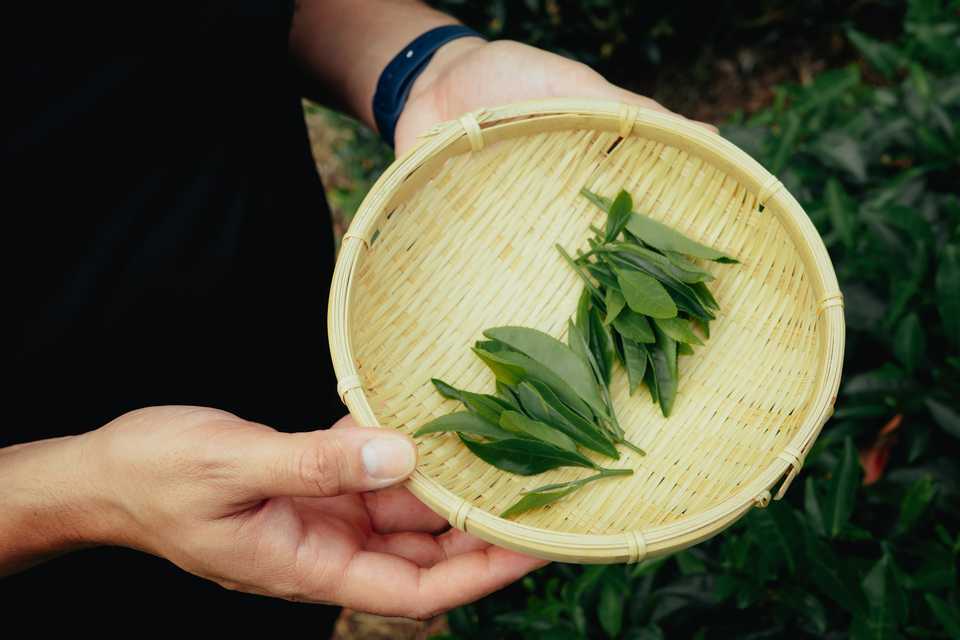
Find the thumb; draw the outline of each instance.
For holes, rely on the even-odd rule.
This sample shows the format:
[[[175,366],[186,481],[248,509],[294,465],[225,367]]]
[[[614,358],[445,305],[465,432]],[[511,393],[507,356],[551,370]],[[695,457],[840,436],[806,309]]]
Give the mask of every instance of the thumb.
[[[262,497],[286,496],[325,497],[380,489],[400,482],[410,475],[415,468],[417,457],[416,447],[408,436],[390,429],[343,426],[325,431],[289,434],[276,432],[265,433],[263,441],[256,448],[247,464],[248,481],[253,492]]]

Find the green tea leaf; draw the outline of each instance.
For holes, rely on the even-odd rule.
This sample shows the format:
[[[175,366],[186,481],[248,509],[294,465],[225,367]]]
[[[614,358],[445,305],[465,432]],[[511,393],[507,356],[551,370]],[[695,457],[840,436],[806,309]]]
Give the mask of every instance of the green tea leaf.
[[[926,341],[917,313],[908,313],[900,322],[894,336],[893,351],[897,358],[909,372],[915,371],[920,364],[921,359],[926,349]]]
[[[603,321],[604,325],[609,325],[615,320],[626,305],[626,301],[619,289],[608,287],[605,293],[606,316]]]
[[[609,243],[616,238],[623,230],[630,218],[631,212],[633,205],[631,196],[627,191],[621,190],[612,203],[607,212],[607,217],[604,240]]]
[[[896,72],[904,66],[905,60],[896,47],[890,44],[876,40],[850,27],[846,32],[849,39],[865,58],[867,62],[889,80],[894,79]]]
[[[712,275],[686,260],[680,254],[670,253],[677,258],[670,258],[665,255],[638,245],[624,242],[617,242],[606,245],[603,251],[629,255],[636,259],[644,261],[668,276],[685,283],[695,283],[714,279]],[[681,268],[678,264],[688,265],[688,268]]]
[[[531,510],[537,509],[555,502],[575,491],[578,488],[574,486],[562,490],[541,492],[532,492],[524,494],[518,501],[500,514],[500,517],[508,519]]]
[[[642,382],[646,373],[647,363],[649,356],[646,348],[644,345],[629,339],[623,341],[625,365],[628,377],[629,392],[632,396]]]
[[[614,329],[625,339],[643,343],[652,343],[656,340],[649,322],[645,316],[628,309],[619,315],[613,325]]]
[[[619,454],[611,441],[600,428],[569,409],[546,385],[535,381],[521,383],[515,391],[524,411],[534,419],[549,424],[564,433],[573,440],[587,448],[615,459],[619,459]]]
[[[960,347],[960,245],[951,244],[945,246],[939,260],[935,283],[938,310],[942,321],[945,334],[955,347]]]
[[[851,438],[845,438],[843,455],[838,466],[835,470],[828,486],[825,515],[826,532],[834,538],[840,535],[849,520],[855,504],[857,490],[860,483],[861,469],[856,449]]]
[[[654,373],[657,381],[657,392],[662,414],[668,418],[672,410],[676,395],[678,382],[676,342],[654,326],[654,330],[656,338],[656,345],[650,349]]]
[[[624,596],[623,592],[615,587],[613,584],[608,582],[603,585],[600,596],[597,612],[601,626],[609,638],[618,638],[622,627],[623,618]]]
[[[946,432],[956,438],[960,438],[960,414],[952,407],[947,405],[932,397],[928,397],[925,401],[927,407],[935,422]]]
[[[830,216],[833,226],[843,241],[844,247],[848,250],[852,250],[856,241],[855,231],[856,211],[854,203],[844,190],[841,183],[835,178],[831,177],[828,181],[825,190],[825,198],[827,210]]]
[[[937,488],[929,475],[925,475],[911,484],[901,502],[900,513],[896,529],[897,534],[904,534],[911,530],[930,505],[936,493]]]
[[[931,593],[926,593],[924,598],[945,633],[951,638],[960,638],[960,613],[956,606],[952,606],[936,595]]]
[[[543,368],[548,370],[574,390],[585,403],[602,415],[606,412],[593,375],[588,364],[567,346],[555,338],[543,332],[526,327],[515,327],[507,326],[489,329],[484,332],[485,336],[502,342],[514,350],[537,362]]]
[[[549,444],[534,440],[522,438],[513,438],[488,442],[480,442],[466,437],[461,434],[460,439],[473,453],[489,464],[502,470],[520,475],[534,475],[559,467],[570,466],[596,468],[596,465],[582,454],[566,451]]]
[[[458,389],[438,379],[434,378],[432,382],[439,392],[445,397],[460,401],[467,409],[494,424],[498,424],[501,412],[509,407],[508,403],[492,395],[480,394]]]
[[[552,445],[560,449],[574,453],[578,453],[575,442],[565,434],[546,423],[532,419],[521,413],[513,411],[504,411],[500,417],[500,426],[503,430],[519,436],[538,440]]]
[[[644,376],[644,381],[646,384],[650,393],[652,402],[655,404],[659,404],[659,394],[658,383],[654,368],[654,357],[653,352],[656,347],[654,346],[647,349],[648,355],[648,364]]]
[[[862,587],[867,603],[867,611],[855,618],[851,631],[852,638],[859,639],[882,640],[899,638],[898,626],[906,618],[906,598],[893,571],[890,556],[885,553],[863,580]]]
[[[812,528],[818,535],[825,536],[827,532],[826,520],[823,511],[813,478],[808,476],[805,481],[804,494],[804,507],[807,518]]]
[[[615,347],[612,334],[608,326],[604,324],[597,309],[591,309],[590,342],[591,351],[598,365],[601,374],[600,381],[604,388],[609,387],[612,376],[615,354]],[[606,401],[608,414],[612,414],[612,409]]]
[[[700,301],[693,287],[666,274],[655,266],[646,261],[629,254],[615,253],[604,256],[622,268],[631,271],[638,270],[656,279],[666,289],[677,308],[688,313],[694,317],[709,320],[715,317]]]
[[[631,310],[655,318],[670,318],[677,316],[677,307],[667,291],[655,278],[639,271],[623,269],[619,269],[615,272],[623,294]]]
[[[688,321],[678,317],[667,319],[655,319],[654,324],[669,337],[678,342],[695,345],[702,345],[703,343],[693,332]]]
[[[491,369],[499,382],[511,386],[517,385],[524,380],[537,380],[547,385],[573,410],[588,419],[593,416],[592,405],[587,404],[576,391],[569,386],[565,380],[559,377],[551,370],[523,354],[511,351],[491,352],[475,347],[473,352],[484,361]],[[599,406],[599,411],[603,413],[603,408]]]
[[[497,380],[495,384],[497,396],[503,403],[511,409],[517,411],[521,411],[521,407],[515,394],[513,388]],[[499,424],[499,416],[497,422]]]
[[[720,262],[737,263],[735,259],[714,249],[691,240],[682,234],[665,225],[639,213],[633,212],[625,228],[641,239],[645,243],[661,251],[670,251],[703,259]],[[586,189],[582,189],[580,193],[596,205],[605,211],[609,210],[610,204],[609,200]]]
[[[683,342],[678,342],[677,346],[677,350],[678,356],[685,355],[693,355],[694,351],[691,345]]]
[[[477,415],[469,412],[457,412],[441,416],[423,425],[413,433],[415,437],[436,433],[454,432],[479,436],[493,440],[501,440],[511,438],[511,434]]]

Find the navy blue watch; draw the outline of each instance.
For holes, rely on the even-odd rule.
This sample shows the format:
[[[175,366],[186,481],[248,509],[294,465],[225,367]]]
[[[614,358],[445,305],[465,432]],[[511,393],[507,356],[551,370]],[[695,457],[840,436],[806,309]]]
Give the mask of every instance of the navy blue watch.
[[[429,30],[419,36],[406,46],[384,69],[379,78],[373,101],[373,115],[381,136],[384,141],[393,146],[396,125],[414,82],[427,65],[439,48],[451,41],[463,37],[483,37],[474,30],[462,25],[446,25]]]

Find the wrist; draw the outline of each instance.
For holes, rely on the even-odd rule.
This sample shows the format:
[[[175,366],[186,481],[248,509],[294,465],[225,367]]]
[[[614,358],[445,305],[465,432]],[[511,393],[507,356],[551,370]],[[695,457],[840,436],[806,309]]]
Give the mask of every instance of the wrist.
[[[435,90],[437,85],[437,81],[443,77],[447,71],[455,65],[459,59],[486,44],[488,42],[480,37],[462,37],[445,44],[437,50],[428,64],[423,71],[415,80],[412,86],[407,100],[408,104]]]
[[[0,575],[22,569],[55,556],[81,548],[111,543],[108,500],[95,478],[88,474],[87,439],[85,435],[59,438],[29,443],[0,450],[0,501],[4,506],[4,517],[0,523]]]

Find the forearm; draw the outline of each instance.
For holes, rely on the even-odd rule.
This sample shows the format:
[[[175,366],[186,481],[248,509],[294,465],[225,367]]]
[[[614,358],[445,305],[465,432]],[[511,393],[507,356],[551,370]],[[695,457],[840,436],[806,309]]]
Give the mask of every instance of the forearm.
[[[87,464],[83,457],[82,435],[28,443],[0,449],[0,576],[11,574],[65,552],[101,542],[103,521],[99,517],[101,510],[92,479],[85,474]]]
[[[291,47],[293,54],[309,74],[331,93],[340,106],[373,128],[372,100],[380,74],[389,61],[407,44],[422,33],[434,27],[458,23],[454,18],[430,8],[417,0],[300,0],[291,33]],[[446,59],[456,55],[463,42],[458,40],[443,47],[424,73],[425,79],[447,63]]]

